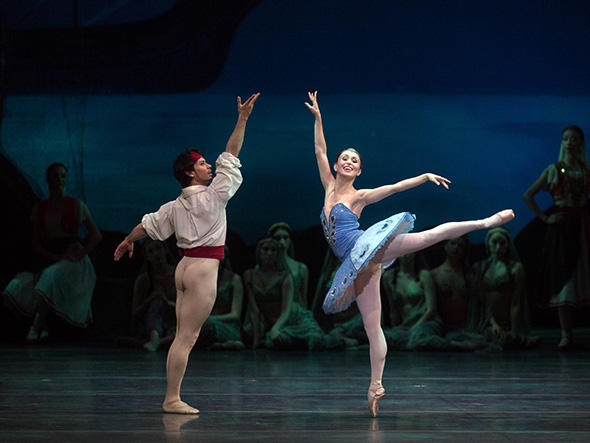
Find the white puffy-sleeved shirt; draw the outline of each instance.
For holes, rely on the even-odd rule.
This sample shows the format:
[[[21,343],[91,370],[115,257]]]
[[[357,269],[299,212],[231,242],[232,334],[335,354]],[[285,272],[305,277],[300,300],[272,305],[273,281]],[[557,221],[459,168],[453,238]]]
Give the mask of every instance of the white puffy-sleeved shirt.
[[[238,158],[224,151],[216,160],[216,171],[215,176],[209,185],[195,185],[183,188],[180,196],[175,200],[162,205],[158,211],[144,215],[141,222],[149,237],[155,239],[163,241],[175,233],[178,248],[189,249],[204,246],[223,246],[225,242],[227,222],[225,208],[229,200],[236,192],[242,182],[242,176],[239,169],[241,164]]]

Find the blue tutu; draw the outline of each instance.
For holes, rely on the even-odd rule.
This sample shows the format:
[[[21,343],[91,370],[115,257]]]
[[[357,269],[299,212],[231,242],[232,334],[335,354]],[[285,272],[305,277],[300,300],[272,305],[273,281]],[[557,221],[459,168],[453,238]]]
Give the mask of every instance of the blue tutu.
[[[387,240],[400,234],[409,232],[413,227],[415,216],[408,212],[398,213],[373,225],[365,231],[359,229],[358,217],[344,203],[337,203],[332,209],[327,219],[322,208],[321,221],[325,237],[334,253],[342,262],[335,275],[331,287],[326,295],[323,305],[324,313],[334,313],[346,310],[356,298],[353,284],[359,272],[364,268],[379,249],[384,245]],[[382,266],[386,268],[392,264],[394,260]]]

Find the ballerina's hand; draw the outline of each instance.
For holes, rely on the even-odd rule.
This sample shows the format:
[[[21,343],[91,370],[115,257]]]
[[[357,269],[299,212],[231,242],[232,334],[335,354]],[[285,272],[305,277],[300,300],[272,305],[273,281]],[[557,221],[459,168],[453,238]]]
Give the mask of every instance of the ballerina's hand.
[[[319,107],[317,101],[317,91],[312,92],[314,93],[308,92],[309,101],[310,99],[311,103],[311,106],[309,103],[305,102],[305,104],[312,113],[317,118],[319,118],[321,114],[320,113]]]
[[[451,182],[450,180],[441,176],[435,174],[429,173],[427,173],[426,176],[428,180],[434,183],[438,186],[442,184],[446,189],[449,189],[448,183],[449,185]]]
[[[253,94],[242,104],[240,95],[237,98],[237,104],[238,112],[241,116],[245,117],[249,117],[253,109],[254,104],[257,99],[260,95],[259,91],[258,93]]]
[[[130,259],[133,255],[134,246],[133,242],[130,242],[126,239],[124,239],[117,247],[114,253],[114,260],[117,261],[122,257],[124,256],[127,251],[129,253],[129,257]]]

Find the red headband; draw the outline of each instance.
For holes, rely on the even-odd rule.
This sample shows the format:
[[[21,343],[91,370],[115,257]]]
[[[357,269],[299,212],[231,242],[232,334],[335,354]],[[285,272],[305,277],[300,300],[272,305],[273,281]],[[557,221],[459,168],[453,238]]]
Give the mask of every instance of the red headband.
[[[191,158],[196,162],[203,157],[202,155],[194,151],[191,151]]]

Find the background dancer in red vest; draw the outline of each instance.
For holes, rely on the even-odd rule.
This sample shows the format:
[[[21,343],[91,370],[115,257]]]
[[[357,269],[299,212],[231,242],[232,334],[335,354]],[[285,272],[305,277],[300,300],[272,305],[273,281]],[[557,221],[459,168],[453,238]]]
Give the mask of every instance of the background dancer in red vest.
[[[89,209],[83,201],[66,195],[68,168],[62,163],[53,163],[46,169],[46,176],[49,192],[49,198],[36,204],[31,215],[32,231],[32,269],[17,274],[10,282],[2,293],[12,307],[25,316],[33,318],[33,322],[26,337],[28,344],[48,339],[48,317],[53,313],[75,326],[86,327],[92,322],[91,303],[96,281],[96,274],[92,263],[88,255],[102,239],[102,235],[94,222]],[[82,226],[87,234],[83,241],[80,237]]]

